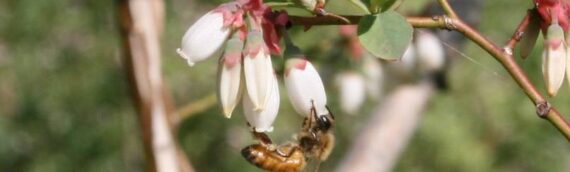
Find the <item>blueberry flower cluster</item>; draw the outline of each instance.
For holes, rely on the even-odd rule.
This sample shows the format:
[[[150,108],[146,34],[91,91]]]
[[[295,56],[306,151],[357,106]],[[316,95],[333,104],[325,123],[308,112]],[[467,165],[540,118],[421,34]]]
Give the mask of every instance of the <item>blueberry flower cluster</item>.
[[[279,43],[281,37],[277,30],[288,22],[287,14],[273,12],[270,8],[263,4],[261,0],[240,0],[223,4],[199,18],[186,32],[182,41],[182,46],[177,52],[192,66],[196,63],[214,57],[219,57],[218,76],[218,99],[225,117],[230,118],[237,105],[241,102],[243,106],[243,111],[249,124],[254,132],[271,132],[273,129],[272,125],[279,111],[280,100],[278,80],[273,67],[271,54],[281,54],[281,49]],[[284,79],[287,91],[294,108],[300,114],[306,117],[309,113],[313,105],[321,116],[329,113],[326,107],[327,99],[322,81],[317,71],[311,63],[301,56],[287,58]]]

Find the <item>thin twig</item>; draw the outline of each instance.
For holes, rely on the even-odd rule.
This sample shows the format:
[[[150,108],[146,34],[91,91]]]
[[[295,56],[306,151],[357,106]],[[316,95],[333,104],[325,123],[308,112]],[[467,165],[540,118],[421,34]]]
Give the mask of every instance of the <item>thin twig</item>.
[[[506,44],[505,49],[507,49],[511,51],[515,48],[516,44],[520,41],[524,33],[524,32],[528,26],[529,25],[531,16],[530,11],[529,11],[522,20],[513,34]],[[513,54],[511,53],[510,53],[511,55]]]
[[[178,117],[179,115],[179,120],[175,123],[178,123],[199,113],[204,111],[213,106],[216,105],[217,101],[216,96],[215,94],[211,94],[207,96],[196,101],[191,102],[185,105],[177,111]]]
[[[449,16],[454,19],[458,19],[459,18],[458,16],[450,5],[448,1],[449,0],[438,0],[439,3],[443,9],[446,15]]]

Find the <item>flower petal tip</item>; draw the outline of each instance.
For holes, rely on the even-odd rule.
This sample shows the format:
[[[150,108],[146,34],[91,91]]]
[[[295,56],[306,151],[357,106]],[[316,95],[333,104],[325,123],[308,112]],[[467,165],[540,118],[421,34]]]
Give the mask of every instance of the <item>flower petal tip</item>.
[[[273,127],[272,125],[271,127],[265,128],[252,128],[252,130],[259,133],[263,133],[272,132],[274,128]]]
[[[181,48],[178,48],[176,51],[178,55],[184,59],[186,59],[189,66],[192,67],[196,64],[195,63],[191,61],[190,60],[184,53]]]
[[[224,112],[224,117],[228,119],[230,119],[232,115],[233,109],[224,109],[223,112],[224,110],[223,114]]]
[[[260,105],[256,107],[255,106],[254,111],[259,112],[260,112],[264,110],[263,106]]]
[[[547,91],[549,96],[549,97],[553,98],[554,97],[557,95],[557,90],[549,90]]]

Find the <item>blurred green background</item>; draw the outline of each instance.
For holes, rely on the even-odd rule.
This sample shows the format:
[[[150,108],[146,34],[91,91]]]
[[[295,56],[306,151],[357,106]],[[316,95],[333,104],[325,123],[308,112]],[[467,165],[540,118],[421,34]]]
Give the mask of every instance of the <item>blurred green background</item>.
[[[8,0],[0,2],[0,171],[144,171],[145,165],[139,128],[120,59],[121,49],[114,2],[109,0],[90,1],[86,0]],[[416,134],[396,167],[395,171],[570,171],[570,147],[564,137],[549,123],[537,117],[533,105],[498,63],[474,44],[468,43],[463,52],[475,61],[462,58],[450,70],[451,89],[435,96],[431,102]],[[239,150],[252,142],[240,110],[229,120],[223,118],[217,105],[180,123],[177,137],[197,171],[258,171],[241,157]],[[216,60],[210,59],[191,68],[174,53],[186,28],[201,15],[224,1],[166,0],[166,25],[163,40],[163,71],[176,103],[180,107],[215,93]],[[484,3],[480,24],[481,32],[497,43],[505,42],[531,5],[531,1],[493,0]],[[358,116],[346,116],[338,110],[337,91],[333,85],[333,71],[327,71],[323,74],[333,111],[337,112],[337,147],[329,160],[322,164],[322,171],[331,171],[343,156],[376,103],[368,101]],[[326,57],[337,32],[336,26],[315,27],[303,34],[300,28],[294,28],[294,39],[318,65],[324,66],[336,59]],[[294,113],[286,97],[282,96],[281,110],[275,124],[276,131],[269,135],[277,142],[286,142],[300,128],[302,118]],[[528,72],[533,82],[543,89],[538,45],[529,60],[519,62]],[[570,118],[570,88],[566,83],[558,97],[551,99],[563,114]],[[407,1],[400,10],[416,14],[429,0]],[[276,58],[275,65],[282,64],[282,59]]]

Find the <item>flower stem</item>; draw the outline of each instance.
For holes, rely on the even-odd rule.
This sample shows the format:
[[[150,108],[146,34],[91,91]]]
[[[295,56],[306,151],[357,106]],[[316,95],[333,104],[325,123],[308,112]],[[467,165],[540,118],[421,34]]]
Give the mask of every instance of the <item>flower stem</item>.
[[[511,37],[508,41],[505,47],[506,48],[512,50],[513,50],[516,45],[521,39],[524,33],[530,22],[531,12],[530,10],[525,16],[518,26],[517,28]]]
[[[438,0],[439,3],[445,12],[445,14],[449,16],[454,19],[458,19],[458,16],[448,2],[448,0]]]

